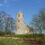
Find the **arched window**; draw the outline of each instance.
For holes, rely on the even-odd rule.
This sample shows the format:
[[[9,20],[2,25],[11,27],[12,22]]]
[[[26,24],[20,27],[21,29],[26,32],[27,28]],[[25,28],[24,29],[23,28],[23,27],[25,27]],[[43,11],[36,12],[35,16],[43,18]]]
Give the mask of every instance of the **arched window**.
[[[20,14],[18,14],[18,17],[20,17]]]
[[[20,28],[18,25],[18,30]]]
[[[17,21],[20,22],[20,20]]]

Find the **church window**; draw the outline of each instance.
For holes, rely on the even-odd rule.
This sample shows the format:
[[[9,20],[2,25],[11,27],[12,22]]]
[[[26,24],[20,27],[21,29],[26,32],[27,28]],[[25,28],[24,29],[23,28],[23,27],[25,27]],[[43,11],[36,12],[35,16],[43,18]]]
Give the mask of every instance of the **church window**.
[[[20,17],[20,14],[17,16]]]
[[[17,21],[20,22],[20,20]]]
[[[18,28],[19,30],[19,27]]]

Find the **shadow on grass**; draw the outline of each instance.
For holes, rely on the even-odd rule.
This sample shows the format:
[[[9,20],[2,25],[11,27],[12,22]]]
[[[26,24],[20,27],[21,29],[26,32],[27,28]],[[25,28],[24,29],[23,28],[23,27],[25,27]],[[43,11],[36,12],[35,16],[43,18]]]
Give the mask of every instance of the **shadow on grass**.
[[[24,40],[24,42],[25,42],[29,45],[45,45],[45,40]]]

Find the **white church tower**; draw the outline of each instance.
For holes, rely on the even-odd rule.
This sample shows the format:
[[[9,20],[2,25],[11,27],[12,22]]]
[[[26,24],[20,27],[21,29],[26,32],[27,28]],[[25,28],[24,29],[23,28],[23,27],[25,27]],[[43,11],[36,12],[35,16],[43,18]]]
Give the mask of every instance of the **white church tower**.
[[[25,24],[24,23],[24,14],[22,12],[18,12],[16,15],[16,34],[27,34],[31,32],[31,29]]]
[[[15,15],[17,16],[16,19],[16,34],[21,34],[25,31],[23,31],[24,27],[24,16],[22,12],[19,12]]]

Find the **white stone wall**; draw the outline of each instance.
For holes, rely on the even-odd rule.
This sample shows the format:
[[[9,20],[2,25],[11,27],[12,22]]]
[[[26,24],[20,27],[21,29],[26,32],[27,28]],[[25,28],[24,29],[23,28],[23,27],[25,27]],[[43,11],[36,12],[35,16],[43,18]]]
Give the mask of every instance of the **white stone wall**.
[[[25,34],[29,33],[29,29],[24,23],[24,14],[20,12],[16,14],[17,18],[16,16],[16,34]]]

